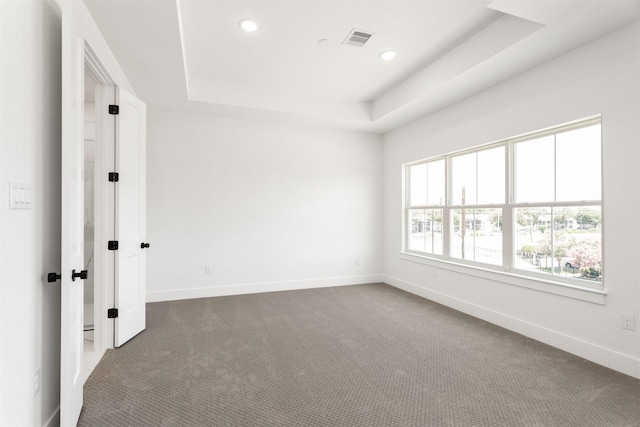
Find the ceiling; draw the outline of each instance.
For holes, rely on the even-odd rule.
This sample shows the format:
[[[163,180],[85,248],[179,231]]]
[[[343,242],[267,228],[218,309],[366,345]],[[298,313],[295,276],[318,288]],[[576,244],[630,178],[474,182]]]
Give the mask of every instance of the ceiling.
[[[640,0],[291,0],[287,1],[199,0],[83,0],[137,93],[150,107],[247,119],[320,125],[369,132],[383,133],[479,92],[640,18]],[[373,34],[362,48],[341,44],[353,28]],[[249,34],[238,26],[242,19],[252,19],[260,25],[258,31]],[[398,55],[386,63],[379,56],[384,50],[394,50]]]

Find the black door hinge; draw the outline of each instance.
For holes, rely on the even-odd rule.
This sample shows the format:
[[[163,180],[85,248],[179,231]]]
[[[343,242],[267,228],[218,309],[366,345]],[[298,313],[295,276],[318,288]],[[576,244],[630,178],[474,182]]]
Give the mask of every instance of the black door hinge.
[[[118,115],[119,113],[119,106],[117,105],[109,105],[108,110],[109,114],[114,115]]]
[[[119,180],[119,173],[115,172],[109,172],[108,174],[108,178],[109,182],[118,182]]]
[[[118,250],[118,241],[114,241],[116,240],[112,241],[108,241],[108,250]]]
[[[112,309],[108,309],[107,315],[109,319],[113,318],[117,318],[118,316],[118,309],[116,308],[110,308]]]

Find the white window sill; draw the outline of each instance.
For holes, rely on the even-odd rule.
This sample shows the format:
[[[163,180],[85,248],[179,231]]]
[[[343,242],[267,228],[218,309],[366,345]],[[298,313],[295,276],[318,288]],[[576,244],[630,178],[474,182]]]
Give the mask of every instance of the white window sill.
[[[604,305],[605,301],[606,292],[596,289],[569,284],[557,281],[543,279],[507,272],[497,271],[485,268],[458,263],[447,260],[433,258],[402,252],[401,255],[402,260],[427,265],[431,267],[504,283],[539,291],[575,299],[597,304]]]

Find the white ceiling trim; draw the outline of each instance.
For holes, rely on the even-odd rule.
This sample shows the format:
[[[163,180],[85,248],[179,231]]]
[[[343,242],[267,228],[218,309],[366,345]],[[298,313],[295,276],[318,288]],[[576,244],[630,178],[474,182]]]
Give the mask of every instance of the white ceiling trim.
[[[504,50],[543,28],[543,25],[510,15],[502,15],[495,20],[421,71],[417,73],[374,101],[372,121],[376,121],[384,116],[395,112],[412,103],[417,102],[421,99],[431,98],[431,102],[438,91],[456,78],[468,72],[478,65],[497,55]]]
[[[362,127],[373,123],[385,116],[398,111],[422,98],[431,96],[440,87],[460,74],[541,28],[542,26],[517,17],[505,15],[500,12],[490,20],[489,24],[475,29],[472,35],[431,65],[394,87],[371,102],[355,101],[294,93],[254,84],[235,81],[225,81],[192,77],[189,72],[182,8],[182,0],[176,0],[177,14],[179,23],[183,62],[188,100],[222,105],[297,114],[321,118],[332,122],[341,121]]]
[[[84,0],[134,88],[151,107],[268,121],[300,123],[379,133],[384,133],[480,92],[639,19],[640,0],[545,0],[467,0],[455,2],[373,1],[339,1],[340,9],[331,1],[204,1],[181,0],[116,2],[100,0]],[[339,29],[353,20],[353,28],[361,28],[376,33],[365,47],[330,51],[312,50],[327,25],[331,25],[332,39],[340,43],[344,36]],[[268,19],[262,22],[260,31],[271,31],[268,44],[252,43],[261,40],[238,38],[238,23],[228,18],[248,12],[252,7]],[[407,45],[415,49],[412,64],[390,63],[379,69],[379,51],[389,48],[396,37],[420,42]],[[414,6],[416,13],[443,13],[447,20],[439,23],[437,32],[425,32],[413,17]],[[321,10],[328,8],[320,25],[307,19],[303,25],[290,27],[287,19]],[[288,39],[273,38],[273,31],[288,37],[305,37],[298,50],[279,55],[280,43],[288,43]],[[320,51],[328,54],[319,65],[330,68],[326,74],[313,73],[317,86],[310,85],[307,73]],[[398,27],[390,24],[398,4],[402,16],[414,25]],[[349,10],[352,14],[335,25],[325,22],[335,11]],[[264,54],[256,46],[271,50],[257,62],[251,56]],[[189,5],[190,19],[197,18],[194,22],[184,19],[184,5]],[[212,39],[202,36],[209,31],[215,38],[215,44],[199,43]],[[377,7],[374,13],[360,13],[366,5]],[[195,58],[198,70],[190,68],[190,54]],[[226,55],[219,58],[212,56],[217,48]],[[400,52],[396,60],[404,60],[409,52]],[[211,24],[197,16],[217,18]],[[294,74],[278,74],[294,66]],[[274,26],[282,23],[292,34]],[[439,37],[442,31],[448,34],[436,42],[432,37]],[[375,67],[375,79],[367,73]],[[333,96],[343,92],[347,100]],[[189,46],[189,36],[197,45]],[[200,26],[197,32],[191,24]]]
[[[288,113],[303,114],[311,116],[322,117],[332,120],[342,120],[349,122],[369,123],[371,119],[371,103],[319,97],[286,92],[261,86],[231,81],[224,82],[215,80],[189,79],[188,85],[191,89],[188,96],[190,100],[218,104],[230,105],[238,107],[254,108]]]

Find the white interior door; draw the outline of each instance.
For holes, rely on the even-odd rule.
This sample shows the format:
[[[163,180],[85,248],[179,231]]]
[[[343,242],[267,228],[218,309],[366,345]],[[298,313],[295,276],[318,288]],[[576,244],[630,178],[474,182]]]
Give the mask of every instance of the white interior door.
[[[84,42],[80,37],[73,19],[71,8],[63,8],[62,20],[62,122],[61,221],[61,343],[60,412],[61,426],[76,426],[83,403],[82,387],[83,383],[82,367],[83,349],[83,280],[79,278],[72,279],[72,271],[80,272],[84,266],[83,235],[83,192],[84,186],[83,167],[84,163],[83,152],[84,90],[83,86],[84,70]]]
[[[119,107],[119,113],[116,117],[116,169],[119,174],[119,180],[116,186],[116,238],[120,244],[116,254],[116,269],[115,300],[119,315],[115,320],[115,346],[120,346],[143,330],[146,324],[146,280],[145,267],[146,219],[146,107],[144,103],[121,88],[117,88],[117,103]]]

